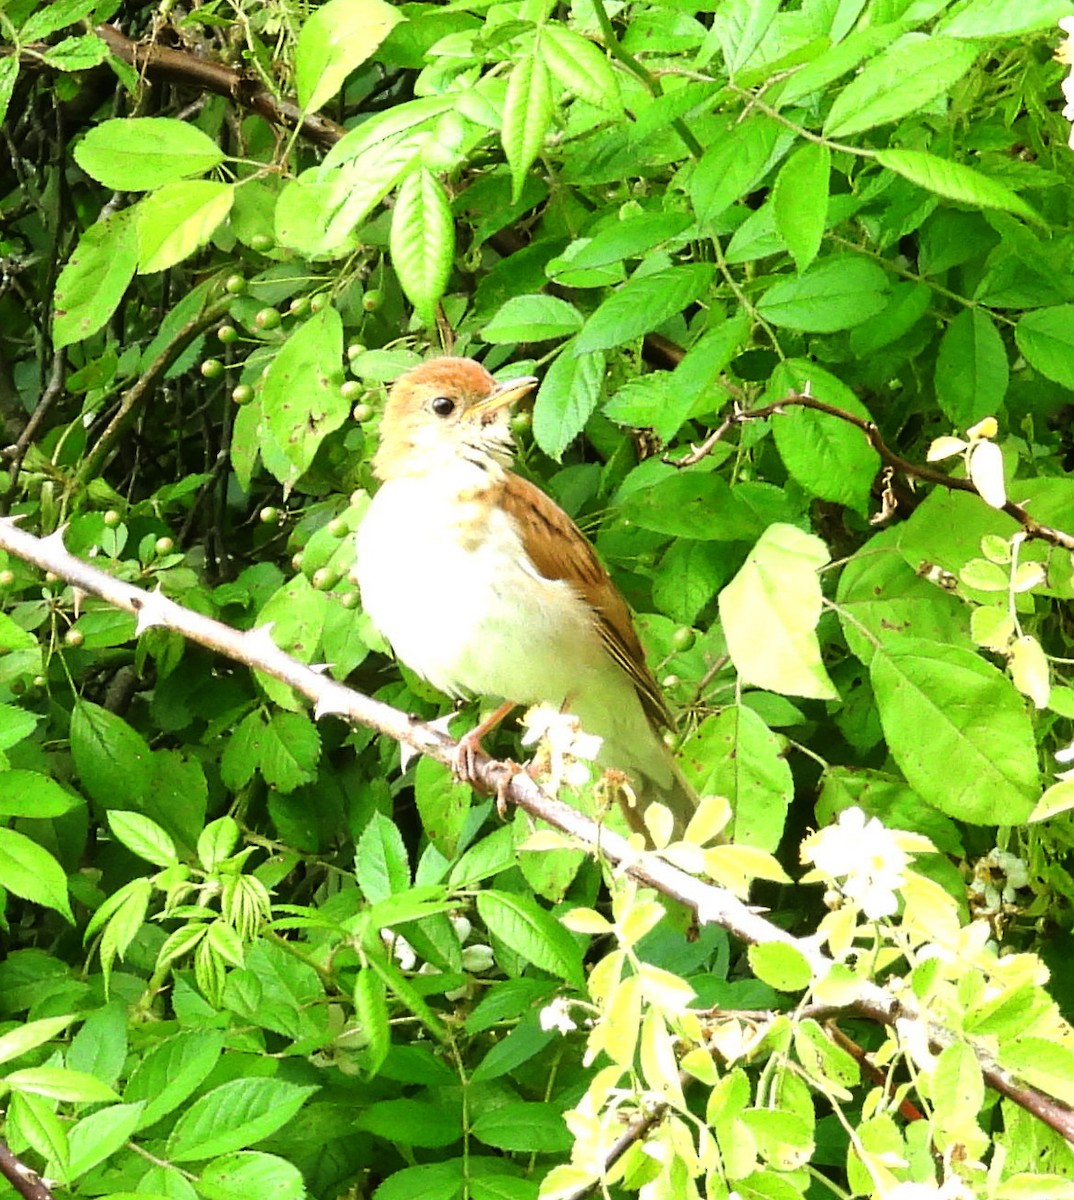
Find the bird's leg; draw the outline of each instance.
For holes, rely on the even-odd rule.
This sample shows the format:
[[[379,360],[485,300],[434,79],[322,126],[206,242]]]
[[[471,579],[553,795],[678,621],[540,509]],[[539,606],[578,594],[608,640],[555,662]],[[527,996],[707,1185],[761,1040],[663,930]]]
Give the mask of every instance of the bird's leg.
[[[477,751],[482,749],[481,739],[501,722],[516,705],[509,701],[502,704],[491,714],[460,738],[454,754],[453,771],[462,782],[473,783],[475,771],[475,756]]]

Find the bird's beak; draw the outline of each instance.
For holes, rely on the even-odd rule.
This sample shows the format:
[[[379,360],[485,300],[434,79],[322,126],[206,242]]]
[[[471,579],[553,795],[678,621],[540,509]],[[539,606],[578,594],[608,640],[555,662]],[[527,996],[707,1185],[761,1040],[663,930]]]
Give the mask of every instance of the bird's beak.
[[[532,376],[523,376],[499,382],[489,396],[471,407],[470,413],[483,420],[528,395],[538,384],[537,378]]]

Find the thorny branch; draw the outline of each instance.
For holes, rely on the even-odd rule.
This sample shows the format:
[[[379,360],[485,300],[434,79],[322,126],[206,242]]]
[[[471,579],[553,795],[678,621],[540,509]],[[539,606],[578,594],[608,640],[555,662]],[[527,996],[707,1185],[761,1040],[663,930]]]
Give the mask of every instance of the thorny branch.
[[[1,518],[0,548],[137,617],[139,633],[155,626],[171,629],[196,643],[284,682],[313,704],[315,716],[336,715],[349,723],[368,727],[445,764],[453,762],[456,742],[429,724],[353,690],[285,654],[272,642],[269,626],[243,632],[179,605],[159,592],[148,592],[116,579],[67,553],[60,530],[41,540],[17,527],[16,519]],[[549,796],[529,775],[515,766],[480,753],[475,756],[475,778],[480,791],[499,796],[567,835],[617,869],[692,910],[700,924],[715,923],[747,944],[783,943],[794,947],[806,958],[816,978],[826,977],[834,961],[811,940],[793,937],[724,888],[704,882],[674,866],[657,852],[643,851],[565,803]],[[942,1049],[956,1040],[955,1033],[922,1017],[913,998],[862,980],[854,999],[843,1009],[890,1026],[897,1022],[921,1025],[931,1044]],[[979,1047],[970,1043],[988,1084],[1074,1143],[1074,1111],[1054,1098],[1017,1080]]]
[[[43,1180],[14,1154],[3,1140],[0,1140],[0,1174],[24,1200],[52,1200],[53,1193]]]
[[[791,407],[802,407],[823,413],[848,423],[861,431],[886,466],[906,476],[955,491],[963,491],[979,495],[971,480],[945,474],[926,465],[917,464],[905,459],[887,445],[875,423],[804,393],[792,393],[780,401],[754,409],[744,409],[736,405],[732,413],[698,446],[681,458],[664,457],[666,461],[680,468],[694,465],[710,453],[734,426],[779,415]],[[1001,510],[1021,525],[1027,539],[1042,540],[1074,552],[1074,535],[1038,522],[1022,505],[1007,501]]]

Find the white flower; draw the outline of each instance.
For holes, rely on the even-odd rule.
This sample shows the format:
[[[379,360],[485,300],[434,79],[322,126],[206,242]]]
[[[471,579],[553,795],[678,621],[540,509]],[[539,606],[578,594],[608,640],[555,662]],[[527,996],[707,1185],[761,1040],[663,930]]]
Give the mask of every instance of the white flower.
[[[540,1011],[539,1022],[541,1029],[546,1032],[556,1030],[563,1035],[578,1028],[576,1022],[571,1018],[569,1002],[563,997],[556,997]]]
[[[1066,36],[1057,48],[1055,58],[1072,69],[1062,83],[1062,89],[1066,104],[1061,112],[1065,119],[1074,123],[1074,17],[1064,17],[1059,20],[1058,24]],[[1074,124],[1073,124],[1068,144],[1074,149]]]
[[[407,971],[413,970],[417,963],[417,956],[415,951],[406,939],[391,929],[386,928],[379,931],[381,939],[388,948],[402,970]]]
[[[896,892],[904,885],[908,856],[891,833],[875,817],[867,821],[861,809],[852,806],[840,813],[836,824],[812,834],[802,844],[801,861],[813,864],[819,877],[836,884],[843,896],[852,900],[871,921],[896,914],[898,905]]]
[[[602,738],[584,732],[577,717],[560,711],[549,704],[540,704],[529,709],[522,717],[523,732],[522,745],[534,745],[540,743],[535,760],[540,768],[547,774],[549,788],[554,794],[563,783],[575,788],[585,787],[590,781],[592,775],[586,763],[594,761],[600,750]]]

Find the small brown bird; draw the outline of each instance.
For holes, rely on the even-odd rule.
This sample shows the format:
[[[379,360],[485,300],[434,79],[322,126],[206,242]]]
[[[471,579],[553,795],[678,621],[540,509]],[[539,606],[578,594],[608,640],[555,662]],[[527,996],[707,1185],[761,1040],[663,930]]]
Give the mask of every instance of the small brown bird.
[[[670,808],[680,833],[697,805],[697,797],[680,773],[660,731],[672,724],[661,693],[647,666],[626,603],[581,531],[548,496],[510,470],[514,451],[507,408],[536,387],[536,378],[522,377],[498,383],[481,364],[467,358],[432,359],[403,375],[393,386],[383,416],[373,470],[382,483],[358,531],[356,574],[366,612],[405,664],[448,695],[487,695],[507,700],[493,719],[501,719],[512,706],[545,702],[576,715],[584,731],[603,739],[598,764],[623,771],[630,779],[641,809],[654,800]],[[638,828],[638,813],[628,811],[628,819]]]

